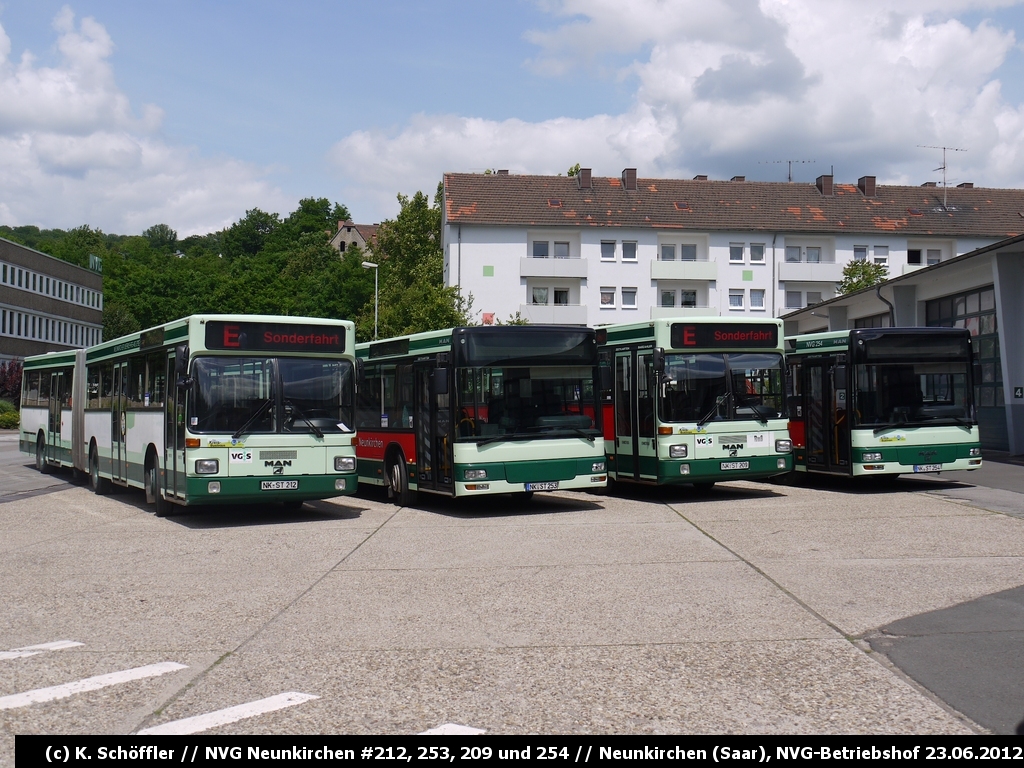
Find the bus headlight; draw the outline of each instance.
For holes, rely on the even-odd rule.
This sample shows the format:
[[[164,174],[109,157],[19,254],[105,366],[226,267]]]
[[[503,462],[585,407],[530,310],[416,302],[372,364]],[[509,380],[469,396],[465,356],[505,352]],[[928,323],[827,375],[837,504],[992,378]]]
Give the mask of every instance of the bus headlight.
[[[682,444],[680,445],[673,445],[669,447],[669,457],[673,459],[680,459],[688,457],[688,444]]]
[[[690,464],[680,464],[680,475],[690,475]]]
[[[215,459],[198,459],[195,464],[195,472],[198,474],[217,474],[219,471],[219,460]]]
[[[346,490],[346,479],[335,479],[335,490],[343,491]]]
[[[977,457],[981,456],[981,451],[980,447],[972,447],[969,451],[969,456],[973,457]]]
[[[779,453],[790,453],[792,450],[792,441],[789,439],[779,439],[775,441],[775,451]]]
[[[862,454],[862,461],[871,462],[878,461],[882,461],[882,456],[881,452],[870,452]]]
[[[485,469],[467,469],[464,476],[466,481],[477,480],[482,480],[487,478],[487,473]]]
[[[208,494],[219,494],[221,491],[221,483],[218,481],[212,481],[208,483]]]
[[[350,472],[355,471],[356,465],[356,461],[355,457],[347,456],[336,456],[334,459],[334,470],[340,472]]]
[[[592,464],[591,471],[593,473],[602,473],[606,471],[606,465],[604,461],[597,461]]]

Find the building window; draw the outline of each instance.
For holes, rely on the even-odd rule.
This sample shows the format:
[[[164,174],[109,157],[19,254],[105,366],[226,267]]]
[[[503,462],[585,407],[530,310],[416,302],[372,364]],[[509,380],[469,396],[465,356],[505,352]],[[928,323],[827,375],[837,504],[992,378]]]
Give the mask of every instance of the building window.
[[[882,245],[876,245],[874,248],[874,263],[877,264],[884,265],[888,263],[889,247]]]
[[[615,241],[601,241],[600,245],[601,249],[601,259],[607,261],[615,260]]]
[[[547,305],[548,301],[548,288],[544,287],[534,287],[532,290],[532,304],[537,305]]]
[[[744,244],[731,243],[729,247],[730,253],[730,262],[743,262],[744,258]]]
[[[799,308],[803,307],[802,300],[802,293],[799,291],[791,291],[787,290],[785,293],[786,308]]]
[[[569,303],[569,289],[554,289],[554,304],[558,306],[567,306]]]
[[[809,263],[820,263],[821,259],[821,247],[806,247],[806,261]]]
[[[554,258],[559,259],[569,259],[569,242],[554,242]]]
[[[534,241],[533,246],[533,258],[541,258],[545,259],[548,258],[549,252],[549,243],[545,241]]]
[[[750,294],[750,305],[751,309],[759,309],[763,310],[765,306],[765,289],[751,289]]]
[[[602,287],[600,290],[600,306],[603,308],[615,308],[615,289],[612,287]]]
[[[622,306],[625,308],[630,308],[635,309],[637,306],[636,298],[637,294],[637,288],[623,288],[622,290]]]
[[[675,261],[675,244],[663,244],[661,247],[661,254],[660,261]]]
[[[913,265],[919,265],[922,263],[921,259],[922,253],[920,249],[908,249],[907,254],[907,260],[908,264]]]
[[[674,290],[663,290],[661,293],[661,307],[675,308],[675,298],[676,294]]]
[[[682,244],[680,247],[680,257],[682,261],[697,261],[697,246],[694,244]]]
[[[786,262],[801,262],[801,248],[798,246],[786,246],[785,253],[785,258]]]
[[[636,261],[637,257],[637,242],[632,242],[622,241],[622,261]]]
[[[763,263],[765,259],[765,245],[763,244],[752,243],[750,246],[750,263]]]
[[[890,314],[888,312],[861,318],[854,319],[854,328],[865,328],[890,327]]]
[[[822,292],[818,291],[808,291],[806,294],[806,305],[809,306],[816,304],[821,303],[822,299]]]
[[[693,290],[680,290],[681,303],[681,307],[686,308],[697,308],[697,292]]]
[[[927,263],[929,266],[937,264],[941,261],[941,249],[927,249]]]
[[[729,300],[729,310],[744,309],[744,297],[745,291],[742,289],[730,289],[728,298]]]
[[[993,285],[987,287],[926,302],[926,325],[933,327],[956,327],[967,328],[972,335],[972,344],[981,369],[981,379],[975,382],[975,401],[979,407],[1004,407],[1004,391]]]

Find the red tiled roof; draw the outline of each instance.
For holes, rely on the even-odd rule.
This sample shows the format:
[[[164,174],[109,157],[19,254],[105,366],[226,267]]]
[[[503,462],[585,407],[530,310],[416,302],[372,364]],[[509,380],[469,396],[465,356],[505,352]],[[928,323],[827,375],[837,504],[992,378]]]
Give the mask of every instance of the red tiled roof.
[[[771,182],[658,179],[637,179],[637,191],[624,190],[619,178],[592,177],[592,188],[580,190],[574,177],[522,175],[449,173],[444,176],[446,221],[453,224],[533,226],[590,226],[701,231],[744,231],[834,233],[900,232],[910,236],[963,237],[1012,237],[1024,232],[1024,189],[949,188],[944,209],[942,187],[877,186],[875,197],[865,197],[855,184],[834,184],[832,196],[822,196],[814,184]]]

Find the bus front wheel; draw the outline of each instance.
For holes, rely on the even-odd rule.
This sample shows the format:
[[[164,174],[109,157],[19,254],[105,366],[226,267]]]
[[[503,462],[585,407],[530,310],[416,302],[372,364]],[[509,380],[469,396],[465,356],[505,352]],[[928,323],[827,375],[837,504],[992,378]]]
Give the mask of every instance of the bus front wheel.
[[[397,456],[389,469],[389,493],[399,507],[411,506],[415,501],[416,493],[409,488],[408,474],[403,456]]]
[[[149,462],[146,474],[146,503],[155,505],[155,515],[158,517],[166,517],[172,510],[171,503],[163,498],[160,492],[159,482],[160,474],[158,463],[154,455]]]
[[[35,460],[36,469],[41,473],[46,474],[50,472],[50,468],[45,459],[45,442],[43,437],[41,434],[37,440]]]

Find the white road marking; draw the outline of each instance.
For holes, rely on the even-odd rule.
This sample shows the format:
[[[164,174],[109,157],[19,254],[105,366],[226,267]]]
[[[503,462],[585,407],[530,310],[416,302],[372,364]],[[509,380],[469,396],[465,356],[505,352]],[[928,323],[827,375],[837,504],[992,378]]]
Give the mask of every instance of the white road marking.
[[[9,651],[0,652],[0,660],[4,660],[20,658],[36,655],[47,651],[60,650],[84,645],[83,643],[72,641],[57,641],[53,642],[13,649]]]
[[[423,732],[417,735],[477,735],[486,733],[485,730],[478,729],[467,726],[452,723],[448,723]]]
[[[152,677],[187,668],[185,665],[172,662],[165,662],[92,677],[66,684],[33,690],[22,693],[0,697],[0,711],[22,707],[37,703],[41,703],[69,697],[75,694],[96,690],[126,682]]]
[[[287,692],[259,700],[208,713],[166,723],[138,731],[137,735],[186,735],[200,732],[216,727],[296,705],[319,698],[318,696],[296,692]]]

